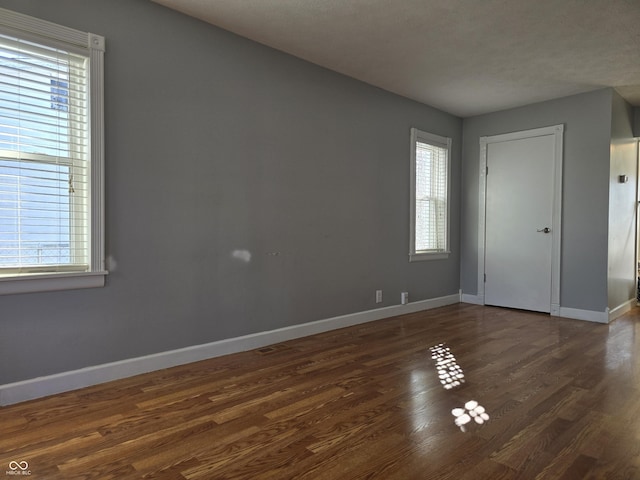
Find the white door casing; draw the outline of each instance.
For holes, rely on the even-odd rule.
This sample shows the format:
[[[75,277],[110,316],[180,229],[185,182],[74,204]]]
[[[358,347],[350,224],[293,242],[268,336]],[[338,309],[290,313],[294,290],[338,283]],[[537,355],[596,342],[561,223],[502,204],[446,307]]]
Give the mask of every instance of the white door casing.
[[[560,304],[560,270],[563,124],[544,128],[480,138],[480,147],[478,265],[478,296],[482,303],[547,312],[558,316]],[[550,233],[537,232],[547,227]],[[487,164],[490,172],[487,177]]]

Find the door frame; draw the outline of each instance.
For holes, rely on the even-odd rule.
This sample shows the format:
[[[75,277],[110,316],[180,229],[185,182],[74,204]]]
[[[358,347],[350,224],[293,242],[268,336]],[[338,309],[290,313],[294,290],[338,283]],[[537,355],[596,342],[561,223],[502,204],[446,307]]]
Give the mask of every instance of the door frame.
[[[477,294],[481,304],[485,305],[485,256],[486,222],[487,167],[487,150],[488,144],[550,135],[554,135],[554,172],[553,177],[552,248],[551,286],[551,296],[550,315],[559,316],[560,312],[560,277],[561,257],[562,195],[563,150],[563,138],[564,124],[552,126],[497,135],[480,137],[479,186],[478,252],[478,265]]]

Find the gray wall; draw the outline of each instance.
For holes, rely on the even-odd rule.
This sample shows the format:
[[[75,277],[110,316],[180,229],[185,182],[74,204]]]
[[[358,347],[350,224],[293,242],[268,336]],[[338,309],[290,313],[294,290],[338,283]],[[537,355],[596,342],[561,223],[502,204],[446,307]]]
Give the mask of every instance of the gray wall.
[[[1,6],[106,37],[106,205],[107,251],[114,261],[106,288],[0,297],[0,384],[311,321],[400,303],[400,291],[409,291],[412,301],[458,293],[459,279],[461,119],[385,92],[241,38],[143,0],[0,0]],[[409,127],[453,137],[451,228],[453,253],[448,260],[408,263]],[[252,255],[248,263],[231,257],[234,250],[249,250]],[[374,304],[374,289],[384,289],[385,303]]]
[[[461,287],[464,294],[477,295],[478,174],[480,137],[561,124],[565,125],[564,136],[561,274],[561,306],[571,308],[603,312],[608,305],[607,286],[608,192],[612,89],[603,89],[594,92],[572,96],[490,114],[464,119],[461,229],[464,233],[461,245]]]
[[[617,92],[613,91],[612,106],[609,191],[609,229],[608,252],[608,306],[612,309],[621,305],[631,299],[635,298],[635,287],[637,272],[635,264],[636,248],[636,198],[638,160],[637,153],[637,142],[633,137],[633,109]],[[619,183],[619,175],[628,175],[628,183]]]

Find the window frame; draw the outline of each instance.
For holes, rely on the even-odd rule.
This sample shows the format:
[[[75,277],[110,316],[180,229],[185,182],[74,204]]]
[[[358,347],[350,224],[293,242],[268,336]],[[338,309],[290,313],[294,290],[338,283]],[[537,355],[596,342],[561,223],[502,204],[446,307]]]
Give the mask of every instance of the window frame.
[[[411,128],[410,135],[411,140],[410,145],[410,232],[409,259],[410,262],[429,260],[434,260],[447,259],[450,254],[450,228],[451,168],[451,147],[452,139],[420,130],[416,128]],[[447,153],[446,164],[446,188],[445,239],[445,246],[442,250],[424,251],[416,251],[416,179],[417,143],[425,143],[438,148],[446,149]]]
[[[36,268],[23,272],[0,271],[0,295],[58,290],[100,287],[104,286],[106,277],[104,227],[104,60],[105,42],[104,37],[70,28],[9,10],[0,8],[0,33],[50,47],[58,48],[87,57],[89,64],[88,96],[89,106],[89,190],[87,214],[89,218],[90,239],[88,243],[89,251],[89,267],[87,271],[76,271],[62,267],[57,272],[41,272]]]

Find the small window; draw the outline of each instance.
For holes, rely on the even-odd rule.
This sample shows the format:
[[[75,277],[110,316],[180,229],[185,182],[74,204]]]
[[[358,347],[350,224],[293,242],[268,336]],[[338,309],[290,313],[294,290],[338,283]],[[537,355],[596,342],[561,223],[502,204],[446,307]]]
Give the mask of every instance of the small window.
[[[451,139],[411,128],[411,197],[410,210],[411,214],[410,261],[448,258],[449,252],[449,178]]]
[[[102,88],[103,38],[0,9],[0,294],[88,287],[104,285],[103,196],[102,179],[103,175]],[[46,37],[39,34],[47,31]]]

